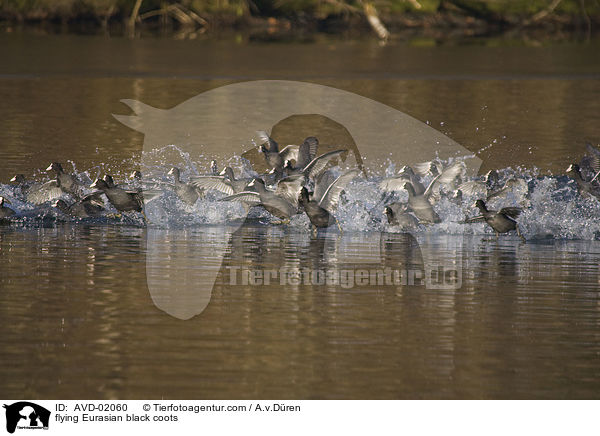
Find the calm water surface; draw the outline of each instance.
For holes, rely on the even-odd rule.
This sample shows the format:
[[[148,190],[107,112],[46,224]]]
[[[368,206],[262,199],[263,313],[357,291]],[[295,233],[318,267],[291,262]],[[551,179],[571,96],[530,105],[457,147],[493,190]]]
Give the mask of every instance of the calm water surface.
[[[425,234],[407,235],[377,231],[322,234],[316,238],[304,229],[248,224],[239,229],[199,225],[153,228],[126,224],[45,223],[0,225],[0,345],[4,364],[0,370],[0,384],[5,398],[264,398],[598,398],[600,394],[600,242],[593,240],[539,240],[523,244],[513,235],[493,241],[483,228],[471,235]],[[599,143],[600,67],[597,43],[495,47],[448,45],[424,48],[398,42],[382,47],[369,40],[347,41],[328,39],[306,42],[237,44],[232,41],[131,40],[90,36],[16,34],[0,34],[0,182],[4,184],[18,171],[30,176],[53,161],[72,161],[80,171],[97,166],[120,175],[137,166],[144,136],[118,123],[110,114],[130,114],[118,100],[133,98],[166,109],[215,86],[251,79],[295,79],[337,87],[381,101],[432,125],[481,157],[483,170],[514,166],[561,174],[571,161],[580,159],[586,141]],[[231,265],[258,270],[295,270],[422,269],[431,257],[456,266],[462,282],[458,289],[432,289],[420,284],[262,284],[231,283]],[[172,294],[157,295],[148,283],[160,277],[167,285],[173,271],[147,269],[155,255],[147,241],[176,241],[164,256],[187,260],[188,270],[203,274],[203,253],[219,251],[225,255],[205,311],[184,321],[166,311]]]
[[[463,286],[457,290],[431,290],[419,284],[391,286],[268,285],[232,284],[228,264],[258,269],[303,268],[330,270],[340,268],[406,267],[421,264],[423,255],[418,243],[407,235],[371,233],[313,238],[308,235],[250,226],[223,240],[227,253],[208,306],[201,315],[183,322],[156,308],[146,285],[146,229],[70,226],[34,230],[4,229],[1,236],[2,276],[2,350],[8,364],[1,372],[5,395],[41,398],[414,398],[596,398],[600,384],[598,369],[600,308],[598,304],[600,245],[576,240],[549,244],[519,244],[515,237],[493,245],[479,237],[435,237],[428,241],[431,250],[442,251],[449,241],[460,242],[463,273]],[[188,249],[206,249],[207,230],[164,230],[174,237],[184,231]]]

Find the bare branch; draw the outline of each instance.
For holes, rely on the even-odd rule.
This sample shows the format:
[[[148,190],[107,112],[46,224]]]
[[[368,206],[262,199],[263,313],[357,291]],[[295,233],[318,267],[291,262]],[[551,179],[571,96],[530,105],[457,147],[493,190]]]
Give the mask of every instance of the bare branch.
[[[383,40],[387,40],[389,38],[390,34],[386,27],[382,23],[379,18],[376,10],[374,6],[370,3],[366,2],[367,3],[363,3],[364,12],[366,16],[369,23],[379,38]]]
[[[128,23],[128,25],[132,30],[135,26],[135,23],[137,19],[141,5],[143,0],[136,0],[133,10]]]
[[[545,9],[539,12],[532,16],[531,20],[526,20],[523,24],[527,25],[538,21],[544,18],[553,12],[556,7],[560,4],[562,0],[553,0],[551,4]]]
[[[408,1],[414,8],[419,9],[423,8],[422,7],[420,3],[416,0],[405,0]]]

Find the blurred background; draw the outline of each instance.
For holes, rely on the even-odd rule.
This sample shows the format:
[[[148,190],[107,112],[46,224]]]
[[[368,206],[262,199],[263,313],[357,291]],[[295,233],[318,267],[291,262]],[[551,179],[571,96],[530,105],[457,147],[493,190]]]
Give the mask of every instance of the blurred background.
[[[81,32],[94,32],[99,30],[118,32],[125,26],[128,32],[155,30],[163,32],[177,32],[178,36],[193,38],[205,33],[215,34],[231,30],[244,30],[246,34],[263,29],[269,34],[294,34],[300,32],[348,32],[359,33],[371,31],[383,40],[391,34],[420,34],[438,38],[449,34],[485,35],[536,29],[552,33],[577,30],[589,38],[600,17],[600,3],[595,0],[321,0],[1,0],[0,5],[0,19],[5,20],[3,26],[7,29],[16,24],[31,23],[46,26],[57,26]]]

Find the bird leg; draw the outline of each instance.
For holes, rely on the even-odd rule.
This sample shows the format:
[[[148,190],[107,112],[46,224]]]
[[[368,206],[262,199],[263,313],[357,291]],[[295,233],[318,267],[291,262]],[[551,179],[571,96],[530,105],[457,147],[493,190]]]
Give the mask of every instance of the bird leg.
[[[514,226],[516,227],[516,231],[518,235],[524,243],[525,241],[526,243],[526,240],[522,234],[521,233],[519,229],[519,226],[518,225]]]
[[[316,237],[318,234],[318,229],[317,227],[313,225],[312,228],[312,233],[313,237]]]
[[[343,234],[343,231],[341,226],[337,218],[334,217],[336,224],[340,232],[340,234]]]
[[[149,221],[144,211],[145,210],[141,210],[141,213],[143,217],[146,224],[150,223],[149,222]]]
[[[496,233],[495,240],[497,243],[499,236],[499,234],[496,230],[495,235]]]

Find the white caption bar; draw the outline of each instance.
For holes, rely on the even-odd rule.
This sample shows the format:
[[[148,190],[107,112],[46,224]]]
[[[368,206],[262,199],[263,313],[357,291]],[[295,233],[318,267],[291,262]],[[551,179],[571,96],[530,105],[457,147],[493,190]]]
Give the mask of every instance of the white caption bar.
[[[309,432],[355,435],[396,433],[432,435],[521,435],[539,434],[554,435],[596,433],[598,401],[337,401],[198,401],[194,400],[156,401],[84,401],[2,400],[4,407],[1,432],[22,436],[33,435],[87,435],[126,434],[163,435],[167,432],[208,432],[214,434],[305,435]]]

